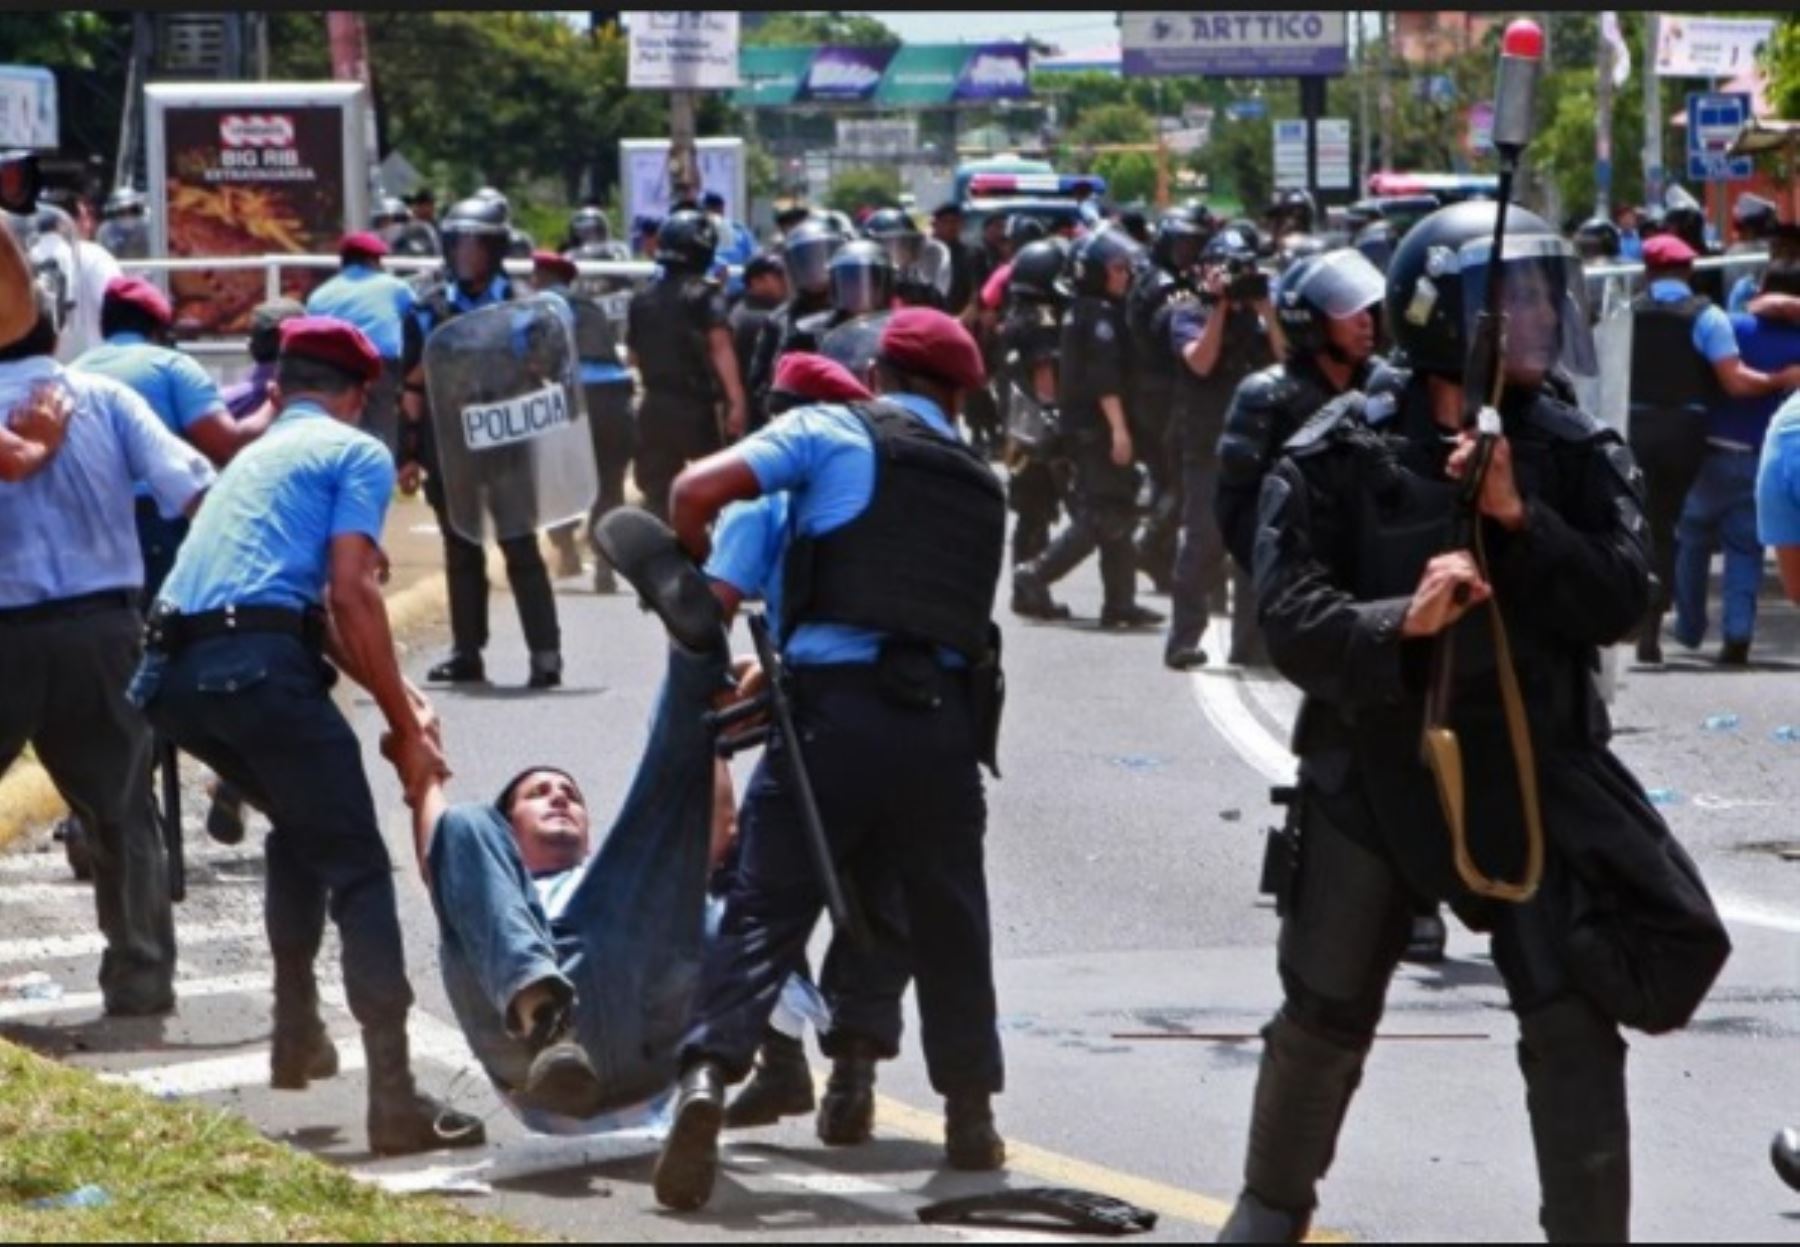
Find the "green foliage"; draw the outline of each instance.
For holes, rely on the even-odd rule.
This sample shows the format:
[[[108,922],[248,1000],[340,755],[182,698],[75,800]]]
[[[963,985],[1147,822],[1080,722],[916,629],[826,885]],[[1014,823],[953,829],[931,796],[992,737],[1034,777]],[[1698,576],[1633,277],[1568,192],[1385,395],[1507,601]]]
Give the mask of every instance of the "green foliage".
[[[1244,205],[1266,205],[1272,197],[1274,181],[1273,126],[1269,119],[1235,121],[1221,115],[1214,123],[1211,141],[1195,160],[1195,167],[1207,175],[1210,189],[1209,202],[1220,196],[1228,196]]]
[[[902,43],[901,37],[879,19],[867,14],[834,11],[820,12],[783,11],[771,14],[757,26],[744,32],[743,43],[754,46],[832,44],[837,45],[895,47]]]
[[[898,171],[890,167],[862,167],[847,169],[836,174],[827,193],[827,203],[832,209],[852,213],[863,207],[898,207],[902,186]]]
[[[1800,120],[1800,16],[1789,14],[1781,19],[1766,54],[1770,100],[1779,117]]]
[[[1129,103],[1106,104],[1087,113],[1068,135],[1069,142],[1078,146],[1148,143],[1155,140],[1155,125],[1146,112]]]
[[[1155,157],[1147,153],[1131,152],[1109,152],[1100,154],[1093,162],[1091,171],[1105,178],[1108,185],[1107,198],[1115,203],[1150,202],[1156,191],[1157,169]]]
[[[96,12],[72,10],[33,11],[0,13],[0,63],[44,66],[53,69],[94,69],[104,55],[113,23],[110,17]]]

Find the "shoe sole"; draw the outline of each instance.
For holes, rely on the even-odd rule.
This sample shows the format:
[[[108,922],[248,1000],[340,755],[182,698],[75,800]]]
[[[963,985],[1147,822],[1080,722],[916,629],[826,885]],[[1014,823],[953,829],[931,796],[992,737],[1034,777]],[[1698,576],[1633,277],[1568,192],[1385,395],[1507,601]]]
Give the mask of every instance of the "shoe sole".
[[[689,650],[703,652],[723,643],[722,611],[703,578],[681,550],[669,528],[647,512],[629,507],[612,511],[595,526],[593,538],[617,576],[633,586],[643,601],[656,613],[675,640]]]
[[[569,1061],[556,1063],[548,1068],[540,1078],[528,1082],[519,1100],[574,1119],[584,1119],[596,1116],[605,1110],[603,1089],[594,1071],[586,1064]]]
[[[718,1102],[709,1098],[691,1101],[679,1111],[655,1167],[653,1178],[653,1191],[658,1204],[678,1212],[697,1211],[709,1201],[716,1180],[718,1164],[717,1139],[722,1126],[723,1108]]]

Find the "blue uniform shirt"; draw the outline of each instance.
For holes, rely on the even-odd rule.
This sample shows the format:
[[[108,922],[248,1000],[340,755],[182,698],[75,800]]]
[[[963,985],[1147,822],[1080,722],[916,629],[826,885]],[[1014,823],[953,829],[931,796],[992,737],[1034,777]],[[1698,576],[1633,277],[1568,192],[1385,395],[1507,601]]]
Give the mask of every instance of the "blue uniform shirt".
[[[460,284],[452,281],[446,285],[446,300],[459,314],[505,302],[511,295],[511,286],[509,280],[503,273],[495,276],[479,297],[470,297]],[[412,313],[422,335],[427,337],[438,326],[428,303],[419,302],[414,305]]]
[[[413,312],[415,299],[411,286],[373,265],[352,264],[313,291],[306,303],[307,314],[334,317],[354,325],[366,335],[384,361],[400,361],[404,345],[403,320]]]
[[[760,599],[764,604],[774,640],[781,643],[782,578],[788,519],[788,495],[777,493],[727,507],[720,517],[714,535],[713,548],[704,571],[709,578],[726,583],[746,599]]]
[[[857,415],[842,405],[817,405],[793,410],[743,441],[738,448],[766,494],[789,494],[786,530],[790,536],[821,536],[853,522],[868,506],[873,496],[876,469],[873,440]],[[783,655],[792,666],[875,663],[885,634],[875,630],[830,623],[802,624],[786,642]],[[905,408],[945,438],[957,438],[956,431],[935,403],[914,394],[885,395],[883,400]],[[940,661],[960,664],[961,656],[940,649]],[[772,568],[763,581],[779,572]]]
[[[393,457],[374,437],[333,418],[313,403],[301,402],[287,407],[266,434],[232,460],[197,518],[158,599],[183,613],[202,613],[235,604],[301,609],[320,604],[329,573],[329,545],[336,536],[361,533],[379,545],[397,477]]]
[[[1695,321],[1692,337],[1694,348],[1710,363],[1717,364],[1723,360],[1738,356],[1739,350],[1735,333],[1727,313],[1715,305],[1709,305]],[[1652,301],[1660,303],[1675,303],[1691,297],[1693,293],[1688,284],[1677,279],[1664,278],[1652,282],[1649,293]]]
[[[75,403],[64,443],[44,468],[20,483],[0,483],[0,611],[107,591],[142,589],[144,574],[134,510],[133,483],[145,482],[163,517],[174,520],[214,479],[214,469],[198,451],[169,433],[145,401],[133,390],[110,378],[65,369],[47,357],[0,364],[0,413],[25,397],[35,382],[62,382]]]
[[[1764,544],[1774,546],[1800,546],[1800,393],[1789,399],[1774,416],[1763,444],[1757,484],[1757,507],[1759,538]]]
[[[1800,362],[1800,326],[1738,313],[1730,318],[1743,361],[1747,367],[1766,373],[1774,373]],[[1784,395],[1774,394],[1756,398],[1735,398],[1727,395],[1709,414],[1709,428],[1711,435],[1750,449],[1760,448],[1771,420],[1782,403]]]
[[[171,432],[183,437],[193,425],[211,416],[229,414],[219,386],[197,361],[182,352],[152,344],[139,333],[115,333],[101,345],[84,353],[71,364],[74,369],[106,376],[123,383],[142,396]]]
[[[1736,282],[1729,293],[1727,301],[1727,311],[1731,313],[1746,312],[1749,304],[1756,296],[1759,289],[1758,280],[1751,276],[1744,276]]]
[[[1643,246],[1640,234],[1635,231],[1622,231],[1621,236],[1621,245],[1620,258],[1625,260],[1642,262],[1643,257]]]
[[[630,384],[632,374],[615,358],[611,359],[582,357],[579,361],[579,380],[583,385]],[[547,287],[537,292],[555,296],[570,306],[571,316],[575,315],[573,307],[569,302],[569,292],[566,287]]]

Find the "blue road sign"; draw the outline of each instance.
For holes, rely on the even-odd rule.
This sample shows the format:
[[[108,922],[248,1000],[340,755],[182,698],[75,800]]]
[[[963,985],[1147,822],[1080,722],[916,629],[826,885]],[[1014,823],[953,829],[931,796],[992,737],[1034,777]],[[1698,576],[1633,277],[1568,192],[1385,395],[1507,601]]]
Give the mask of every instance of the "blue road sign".
[[[1727,153],[1732,143],[1751,117],[1751,96],[1746,93],[1695,93],[1688,94],[1687,156],[1688,178],[1695,181],[1729,181],[1750,179],[1754,174],[1754,162],[1750,157],[1732,158]]]

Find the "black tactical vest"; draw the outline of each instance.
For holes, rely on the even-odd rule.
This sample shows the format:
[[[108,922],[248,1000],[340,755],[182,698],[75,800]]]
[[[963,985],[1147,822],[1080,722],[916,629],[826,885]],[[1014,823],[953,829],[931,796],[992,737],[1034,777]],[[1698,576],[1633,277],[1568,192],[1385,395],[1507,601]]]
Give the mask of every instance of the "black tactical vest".
[[[668,398],[685,398],[708,404],[714,399],[714,377],[701,317],[704,310],[698,303],[711,296],[705,278],[690,274],[669,274],[647,286],[633,297],[629,309],[630,336],[646,393]]]
[[[1682,411],[1703,415],[1707,407],[1722,396],[1711,364],[1696,349],[1693,342],[1694,325],[1710,301],[1696,294],[1674,303],[1657,303],[1645,295],[1634,301],[1630,396],[1631,408],[1649,411]]]
[[[584,363],[597,363],[617,366],[619,362],[616,335],[612,322],[600,305],[590,298],[564,290],[563,295],[573,311],[577,356]]]
[[[975,662],[984,657],[1003,556],[1006,509],[1005,494],[991,469],[962,441],[944,437],[897,405],[877,402],[852,406],[874,443],[876,465],[873,492],[868,507],[850,523],[823,535],[795,539],[785,559],[783,632],[790,637],[802,622],[826,622],[868,628],[953,649]]]

